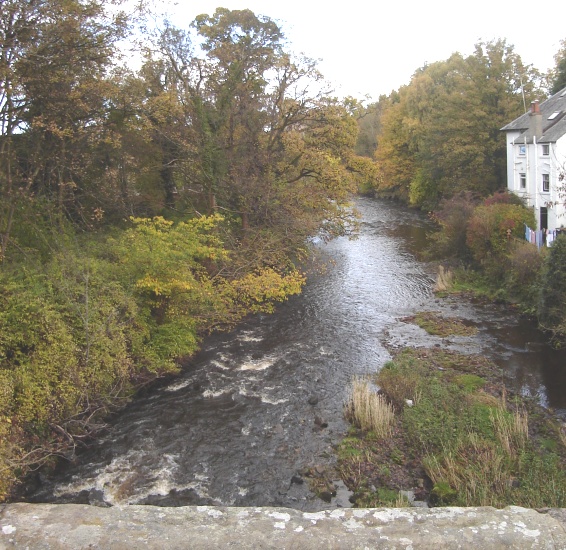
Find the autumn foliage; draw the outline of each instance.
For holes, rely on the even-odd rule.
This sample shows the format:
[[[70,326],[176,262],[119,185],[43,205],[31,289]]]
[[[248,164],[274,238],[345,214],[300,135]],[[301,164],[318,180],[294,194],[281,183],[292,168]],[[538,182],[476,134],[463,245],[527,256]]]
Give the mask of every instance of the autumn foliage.
[[[198,350],[203,334],[232,327],[247,314],[272,311],[275,305],[300,292],[306,278],[302,267],[311,252],[312,237],[330,238],[348,233],[356,223],[349,196],[361,184],[372,186],[377,174],[374,161],[354,154],[358,128],[348,105],[329,94],[314,61],[289,52],[276,22],[247,10],[218,9],[180,30],[164,20],[160,30],[146,30],[138,70],[119,65],[118,43],[134,31],[134,20],[109,1],[51,0],[43,2],[4,1],[0,6],[0,404],[0,500],[8,497],[16,479],[56,456],[72,456],[103,424],[106,413],[124,404],[138,387],[179,369],[179,365]]]

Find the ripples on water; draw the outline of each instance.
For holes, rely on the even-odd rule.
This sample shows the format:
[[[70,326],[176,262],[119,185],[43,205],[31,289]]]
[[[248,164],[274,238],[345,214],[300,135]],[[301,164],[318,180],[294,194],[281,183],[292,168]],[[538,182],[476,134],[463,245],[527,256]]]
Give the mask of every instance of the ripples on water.
[[[338,239],[322,247],[321,253],[332,263],[324,273],[312,276],[302,296],[293,297],[270,316],[260,315],[249,319],[233,332],[212,336],[178,379],[136,400],[117,417],[110,432],[53,481],[45,483],[31,500],[117,504],[142,503],[165,505],[216,504],[243,506],[279,505],[313,511],[340,505],[333,500],[329,505],[313,496],[305,484],[292,483],[293,476],[305,468],[333,462],[332,447],[348,429],[341,414],[353,375],[377,371],[390,357],[387,346],[436,345],[440,341],[400,319],[418,310],[433,309],[467,318],[481,327],[477,338],[442,340],[444,346],[492,355],[508,372],[518,391],[538,396],[545,404],[565,409],[565,378],[562,372],[564,354],[555,356],[540,341],[540,333],[496,307],[435,300],[432,290],[435,276],[430,267],[417,261],[414,256],[426,243],[427,220],[417,213],[389,203],[360,198],[358,205],[363,217],[358,240]],[[321,420],[329,425],[321,429]]]

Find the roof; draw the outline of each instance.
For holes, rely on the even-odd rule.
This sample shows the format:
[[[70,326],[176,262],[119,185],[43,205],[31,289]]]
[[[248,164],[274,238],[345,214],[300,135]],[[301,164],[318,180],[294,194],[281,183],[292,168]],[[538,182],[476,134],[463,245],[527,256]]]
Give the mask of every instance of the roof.
[[[566,88],[564,88],[540,104],[539,106],[542,117],[542,136],[536,140],[539,143],[548,143],[556,141],[566,134]],[[502,128],[501,131],[521,131],[523,136],[532,138],[529,131],[530,126],[529,122],[530,118],[530,112],[527,112]]]

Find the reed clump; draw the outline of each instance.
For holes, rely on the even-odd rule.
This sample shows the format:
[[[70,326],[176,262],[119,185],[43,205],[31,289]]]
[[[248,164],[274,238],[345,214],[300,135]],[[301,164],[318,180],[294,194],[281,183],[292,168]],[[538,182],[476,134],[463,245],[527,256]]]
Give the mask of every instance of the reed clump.
[[[367,379],[357,377],[353,380],[351,396],[347,406],[347,416],[354,421],[355,424],[364,431],[371,432],[378,438],[386,438],[391,436],[395,420],[395,415],[393,406],[388,402],[385,396],[373,391]]]

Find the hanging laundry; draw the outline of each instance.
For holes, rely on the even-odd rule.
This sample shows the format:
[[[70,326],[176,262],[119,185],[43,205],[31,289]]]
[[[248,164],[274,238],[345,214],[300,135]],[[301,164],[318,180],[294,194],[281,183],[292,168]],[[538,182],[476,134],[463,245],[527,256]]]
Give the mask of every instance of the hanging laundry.
[[[524,223],[525,227],[525,240],[529,242],[530,242],[530,231],[531,231],[529,227],[525,224]]]

